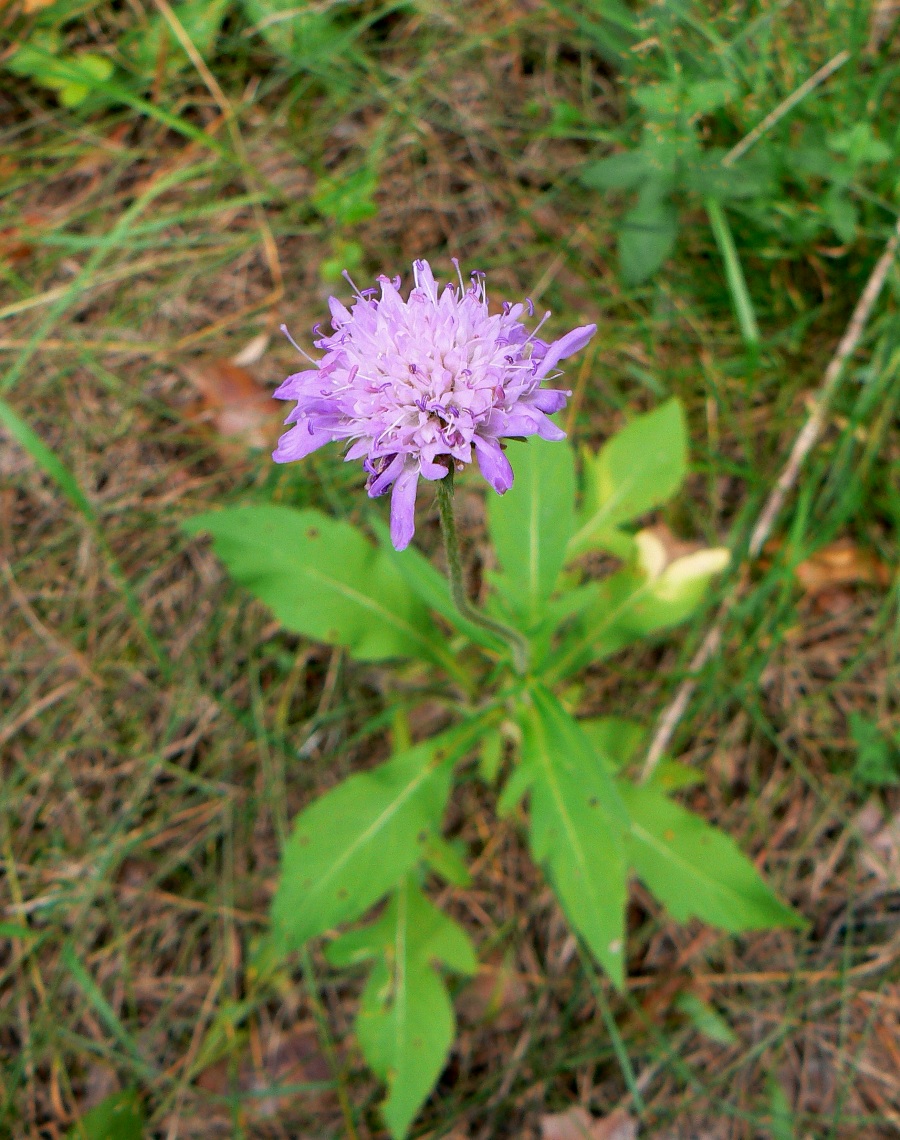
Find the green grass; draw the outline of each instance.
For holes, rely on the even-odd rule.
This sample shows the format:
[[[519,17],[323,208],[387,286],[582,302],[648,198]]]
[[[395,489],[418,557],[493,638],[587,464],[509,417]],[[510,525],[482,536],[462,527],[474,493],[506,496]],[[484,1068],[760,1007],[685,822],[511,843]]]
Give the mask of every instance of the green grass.
[[[422,679],[359,666],[279,631],[260,607],[229,586],[208,550],[179,536],[178,520],[224,501],[275,500],[362,518],[358,471],[329,454],[283,470],[195,422],[183,364],[232,355],[283,320],[302,339],[341,282],[319,275],[344,258],[357,281],[406,269],[415,255],[487,269],[494,297],[530,294],[553,313],[551,332],[591,319],[601,326],[590,368],[573,375],[576,439],[597,443],[633,412],[679,394],[692,424],[692,494],[664,520],[682,536],[719,544],[746,537],[897,214],[896,160],[861,166],[848,183],[860,227],[848,243],[827,227],[827,179],[794,161],[803,144],[867,121],[896,155],[899,57],[888,33],[871,51],[872,4],[639,5],[641,46],[631,51],[615,6],[560,2],[431,5],[424,2],[337,8],[306,46],[279,56],[234,5],[206,61],[236,110],[233,132],[192,64],[142,77],[123,53],[128,33],[145,34],[153,5],[106,6],[62,28],[63,43],[107,54],[119,69],[81,108],[62,109],[51,92],[17,78],[0,95],[0,571],[1,921],[26,923],[34,937],[0,940],[0,1131],[20,1137],[59,1132],[112,1088],[138,1086],[153,1135],[244,1136],[349,1135],[335,1087],[343,1089],[359,1135],[377,1135],[377,1095],[348,1034],[355,988],[315,959],[321,1001],[311,1004],[298,969],[268,977],[255,960],[289,818],[314,795],[387,752],[391,701],[423,691]],[[858,585],[815,599],[800,593],[793,568],[826,543],[848,536],[894,569],[898,561],[899,268],[895,267],[771,546],[740,586],[719,656],[706,668],[674,745],[707,776],[691,802],[762,859],[768,878],[810,918],[810,933],[733,938],[671,923],[638,891],[631,910],[629,970],[636,980],[624,998],[586,974],[511,825],[494,821],[473,787],[459,796],[450,824],[478,859],[474,906],[452,892],[445,901],[480,943],[510,951],[528,996],[503,1019],[469,1022],[419,1133],[490,1138],[536,1134],[539,1115],[581,1101],[600,1114],[623,1101],[639,1111],[645,1135],[773,1135],[772,1079],[786,1092],[797,1136],[891,1136],[900,1109],[888,1046],[898,993],[893,883],[868,874],[860,856],[873,839],[858,814],[869,794],[851,783],[850,711],[896,721],[900,674],[897,585]],[[712,231],[701,192],[678,191],[679,244],[656,278],[626,288],[616,267],[616,233],[630,193],[588,191],[577,178],[585,162],[637,144],[644,120],[629,92],[679,75],[730,79],[740,94],[697,124],[702,146],[731,147],[820,66],[847,47],[852,58],[756,144],[776,171],[767,194],[722,206],[734,249]],[[675,689],[705,629],[702,625],[589,673],[579,698],[584,711],[653,717]],[[673,1006],[680,987],[713,1002],[739,1037],[735,1047],[707,1042]],[[719,247],[740,267],[760,337],[758,354],[746,350]],[[254,373],[270,388],[294,367],[294,351],[276,335]],[[0,17],[12,43],[33,35],[32,21],[9,9]],[[362,171],[357,193],[337,202],[325,191]],[[419,534],[436,550],[435,510],[424,503]],[[267,1085],[305,1089],[266,1103]],[[900,806],[890,790],[877,796],[886,817]]]

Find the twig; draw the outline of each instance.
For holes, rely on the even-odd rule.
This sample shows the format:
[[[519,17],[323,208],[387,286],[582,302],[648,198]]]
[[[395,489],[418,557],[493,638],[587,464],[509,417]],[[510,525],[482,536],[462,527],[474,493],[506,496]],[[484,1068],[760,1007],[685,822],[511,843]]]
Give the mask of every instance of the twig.
[[[846,330],[827,368],[812,411],[796,439],[787,463],[769,495],[754,527],[748,547],[747,559],[755,559],[761,551],[809,453],[817,441],[824,425],[828,407],[840,380],[846,363],[858,346],[873,308],[886,279],[900,243],[900,220],[872,272],[853,312]],[[696,677],[719,647],[726,619],[734,600],[735,591],[723,603],[715,620],[688,668],[688,675],[681,684],[674,698],[660,717],[641,772],[641,782],[649,779],[667,748],[696,688]]]
[[[843,50],[816,72],[785,99],[727,153],[722,161],[722,166],[730,166],[746,153],[753,145],[817,86],[823,82],[850,59],[851,53],[847,50]]]

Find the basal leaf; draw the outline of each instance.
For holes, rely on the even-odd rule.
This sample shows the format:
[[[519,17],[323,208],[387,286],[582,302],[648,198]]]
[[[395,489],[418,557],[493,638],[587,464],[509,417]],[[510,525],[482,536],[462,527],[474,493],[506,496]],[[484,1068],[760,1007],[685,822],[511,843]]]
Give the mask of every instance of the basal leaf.
[[[628,856],[630,864],[647,886],[677,920],[684,921],[693,916],[731,932],[778,927],[801,927],[805,924],[798,914],[779,900],[765,884],[753,865],[740,851],[731,838],[669,798],[653,783],[639,786],[620,780],[619,790],[631,820],[628,832]]]
[[[471,722],[409,749],[376,769],[350,777],[299,814],[283,854],[281,879],[273,904],[273,921],[291,945],[297,946],[341,923],[356,919],[394,887],[419,859],[430,837],[439,829],[449,790],[453,764],[474,742],[484,727]]]
[[[562,566],[574,521],[574,459],[570,448],[564,442],[549,442],[534,436],[524,445],[511,448],[509,454],[516,477],[512,487],[504,496],[490,495],[488,499],[489,527],[502,572],[496,580],[505,601],[529,624],[540,619],[542,602],[552,593]]]
[[[370,660],[409,655],[451,668],[455,666],[424,606],[412,593],[392,561],[352,526],[313,510],[298,511],[278,506],[260,506],[207,512],[182,524],[188,533],[207,532],[232,577],[268,605],[287,628],[324,642],[345,646],[356,659]]]
[[[375,964],[361,999],[355,1030],[363,1053],[374,1072],[389,1085],[389,1093],[381,1109],[394,1140],[401,1140],[433,1088],[447,1060],[456,1027],[448,991],[434,964],[441,964],[458,973],[472,975],[478,966],[471,942],[463,929],[436,908],[411,877],[399,887],[379,920],[364,931],[354,931],[334,942],[325,954],[333,964],[342,965],[373,958]]]
[[[619,432],[605,443],[596,456],[585,458],[583,506],[579,514],[578,527],[569,544],[567,558],[573,558],[591,548],[599,536],[639,517],[670,499],[679,489],[687,472],[687,433],[683,410],[679,401],[673,398],[651,412],[636,417]]]
[[[545,867],[565,914],[618,986],[624,984],[624,914],[626,898],[626,871],[623,853],[623,829],[628,822],[613,781],[578,725],[549,690],[537,685],[531,692],[531,704],[523,710],[522,762],[530,776],[530,849],[535,860]]]

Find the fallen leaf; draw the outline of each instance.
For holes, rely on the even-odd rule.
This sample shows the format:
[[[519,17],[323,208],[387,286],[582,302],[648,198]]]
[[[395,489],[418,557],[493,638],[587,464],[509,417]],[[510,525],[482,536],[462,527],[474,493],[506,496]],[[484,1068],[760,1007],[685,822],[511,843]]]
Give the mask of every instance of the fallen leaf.
[[[29,243],[22,240],[18,230],[14,226],[0,230],[0,262],[5,261],[14,266],[28,259],[33,252],[33,246]]]
[[[823,547],[796,567],[795,574],[798,581],[807,594],[813,596],[835,588],[863,584],[887,586],[890,580],[890,572],[887,566],[873,553],[858,546],[852,539],[844,538]]]
[[[271,338],[269,333],[263,332],[250,340],[243,349],[231,358],[231,363],[239,367],[247,367],[258,362],[266,352]]]
[[[638,1121],[623,1109],[616,1109],[610,1115],[603,1117],[593,1117],[581,1106],[575,1106],[563,1113],[546,1115],[541,1118],[541,1140],[636,1140],[638,1133]]]
[[[249,447],[265,449],[273,444],[281,429],[282,410],[272,398],[271,393],[260,386],[250,372],[230,361],[219,358],[204,358],[182,366],[182,370],[201,396],[201,407],[190,414],[192,419],[211,424],[224,440],[238,440]]]

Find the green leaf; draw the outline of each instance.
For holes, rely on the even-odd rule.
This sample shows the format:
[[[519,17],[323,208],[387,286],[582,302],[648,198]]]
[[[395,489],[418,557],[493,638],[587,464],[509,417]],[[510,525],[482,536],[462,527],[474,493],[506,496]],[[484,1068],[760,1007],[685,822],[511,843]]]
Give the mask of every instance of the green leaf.
[[[422,851],[423,858],[430,868],[447,882],[458,887],[468,887],[472,885],[472,880],[462,854],[464,846],[459,839],[451,843],[438,834],[433,832],[425,842]]]
[[[624,982],[624,915],[626,899],[626,870],[623,856],[626,819],[615,785],[583,732],[550,691],[539,685],[530,690],[531,702],[523,710],[522,764],[530,778],[530,848],[535,861],[544,866],[567,918],[584,939],[617,986]]]
[[[637,188],[647,176],[649,165],[646,155],[641,150],[632,150],[608,156],[588,164],[579,173],[579,181],[588,188],[599,190],[624,190]]]
[[[631,820],[628,836],[629,862],[646,885],[679,922],[694,916],[731,932],[778,927],[802,927],[805,923],[796,912],[778,900],[731,838],[667,797],[655,784],[637,785],[619,780],[619,791]]]
[[[421,858],[425,846],[439,828],[449,792],[453,765],[475,742],[485,726],[473,720],[410,749],[369,772],[354,775],[317,800],[299,815],[283,852],[281,877],[273,905],[273,922],[292,946],[297,946],[339,924],[356,919],[398,883]]]
[[[193,64],[162,13],[153,17],[150,22],[124,39],[120,46],[123,54],[143,79],[148,80],[154,76],[161,61],[168,70],[179,70]],[[188,37],[201,56],[208,57],[213,53],[230,0],[184,0],[171,8]]]
[[[495,728],[484,735],[480,742],[480,746],[478,768],[481,779],[488,784],[493,784],[497,779],[504,756],[504,738],[499,728]]]
[[[622,768],[633,760],[645,739],[647,731],[646,726],[637,721],[611,716],[607,717],[578,719],[578,723],[581,730],[599,756],[607,759],[613,768]]]
[[[144,1129],[144,1116],[139,1097],[134,1089],[111,1094],[75,1122],[66,1134],[66,1140],[141,1140]]]
[[[693,993],[683,992],[675,1000],[675,1007],[686,1015],[697,1030],[710,1039],[724,1045],[734,1045],[739,1040],[728,1023],[716,1009]]]
[[[616,530],[621,524],[635,519],[670,499],[680,488],[687,472],[688,451],[687,430],[682,406],[678,398],[672,398],[653,411],[636,417],[614,436],[593,456],[586,455],[584,462],[584,495],[576,532],[568,543],[567,558],[572,559],[592,548],[602,536]]]
[[[850,733],[857,748],[857,754],[853,770],[853,779],[864,786],[884,787],[900,784],[900,738],[895,746],[887,737],[883,735],[876,722],[858,713],[850,713]]]
[[[489,527],[502,572],[496,579],[504,600],[530,624],[540,619],[542,603],[553,593],[574,524],[574,457],[566,442],[551,442],[534,437],[510,452],[515,479],[512,487],[504,496],[490,495],[488,501]]]
[[[298,511],[276,505],[210,511],[183,522],[187,534],[210,533],[216,553],[225,563],[232,577],[266,603],[287,628],[326,643],[345,646],[356,659],[372,660],[409,655],[452,669],[456,668],[425,608],[409,590],[393,561],[348,523],[334,520],[315,510]]]
[[[858,209],[852,200],[840,188],[834,187],[826,194],[823,204],[825,214],[830,224],[839,238],[844,243],[849,244],[855,241],[858,232],[859,216]]]
[[[312,62],[327,63],[340,45],[342,37],[340,30],[328,13],[305,10],[296,0],[243,0],[243,6],[248,19],[273,50],[293,64]]]
[[[378,171],[367,166],[356,171],[335,177],[325,176],[319,179],[312,195],[312,203],[320,214],[340,225],[351,225],[374,215],[378,210],[373,197],[378,187]]]
[[[678,230],[677,212],[671,204],[663,200],[653,198],[638,204],[623,216],[618,235],[618,252],[620,271],[625,285],[639,285],[651,278],[669,257],[674,248]]]
[[[108,80],[114,71],[113,63],[105,56],[89,52],[58,56],[60,40],[55,32],[37,32],[5,64],[8,70],[18,75],[32,79],[35,83],[56,91],[63,106],[73,107],[78,106],[88,97],[95,82]]]
[[[706,80],[689,84],[685,89],[683,101],[685,111],[690,115],[707,113],[728,103],[735,95],[734,85],[728,80]]]
[[[414,1119],[433,1088],[447,1060],[456,1027],[448,991],[434,964],[439,962],[457,973],[472,975],[478,967],[472,943],[462,928],[436,908],[411,878],[397,889],[383,915],[371,927],[342,936],[325,951],[328,960],[339,966],[374,958],[375,964],[364,991],[355,1027],[360,1047],[372,1070],[389,1086],[389,1094],[381,1109],[394,1140],[405,1138]]]

